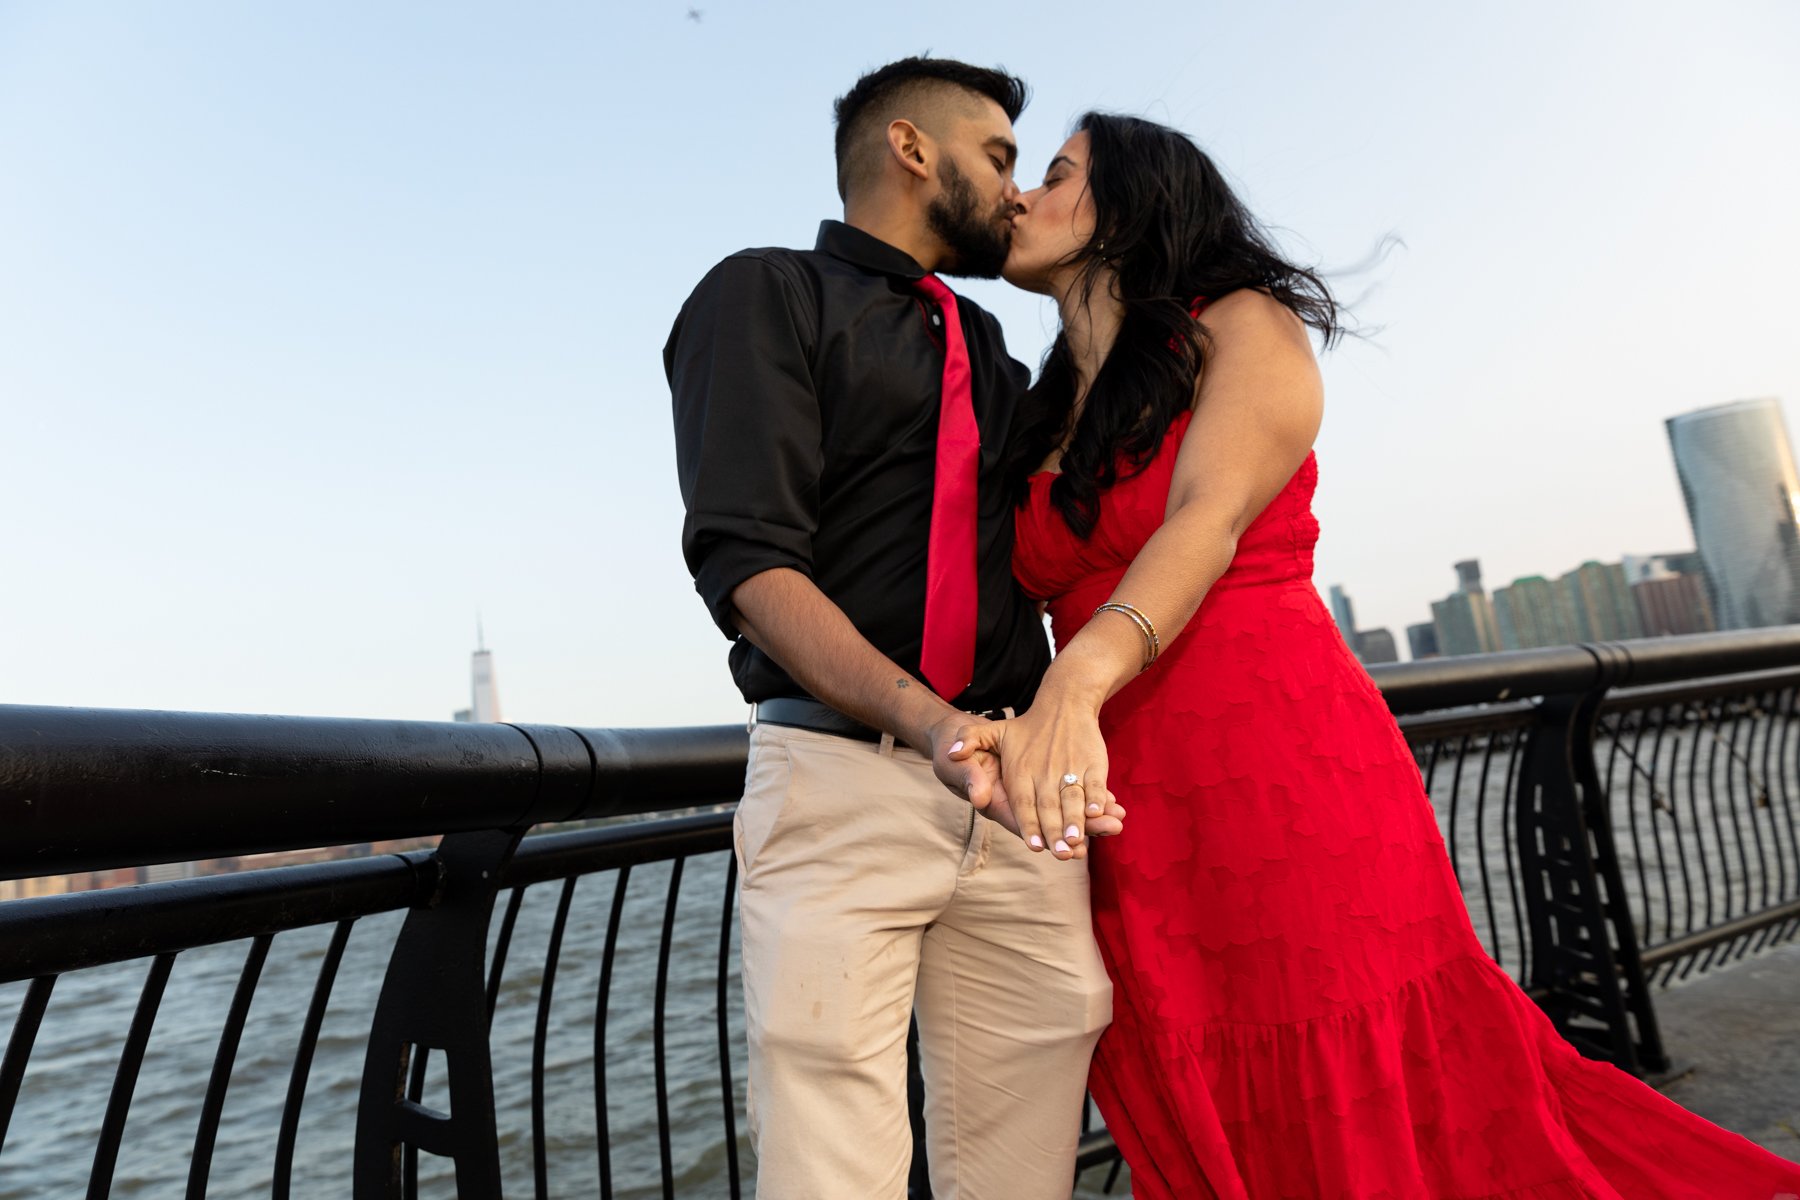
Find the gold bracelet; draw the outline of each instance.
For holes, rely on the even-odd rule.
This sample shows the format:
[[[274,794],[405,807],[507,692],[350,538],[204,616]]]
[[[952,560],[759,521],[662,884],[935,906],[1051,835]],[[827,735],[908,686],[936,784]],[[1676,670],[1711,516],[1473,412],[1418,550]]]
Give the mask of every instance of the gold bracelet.
[[[1094,611],[1094,617],[1105,611],[1115,611],[1127,616],[1136,624],[1146,640],[1146,658],[1140,670],[1147,670],[1160,654],[1160,641],[1154,625],[1145,614],[1134,606],[1121,602],[1109,602],[1101,605]]]

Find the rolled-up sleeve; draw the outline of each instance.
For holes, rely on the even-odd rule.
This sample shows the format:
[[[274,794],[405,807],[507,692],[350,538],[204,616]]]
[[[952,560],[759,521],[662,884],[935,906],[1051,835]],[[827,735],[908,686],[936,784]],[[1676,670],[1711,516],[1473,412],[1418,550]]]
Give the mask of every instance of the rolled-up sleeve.
[[[801,290],[782,267],[758,255],[738,255],[721,262],[697,287],[678,316],[663,354],[672,396],[679,484],[686,511],[682,540],[685,561],[716,624],[729,639],[738,637],[730,596],[739,584],[766,569],[788,567],[811,576],[822,461],[820,410],[811,375],[809,347],[817,322]]]

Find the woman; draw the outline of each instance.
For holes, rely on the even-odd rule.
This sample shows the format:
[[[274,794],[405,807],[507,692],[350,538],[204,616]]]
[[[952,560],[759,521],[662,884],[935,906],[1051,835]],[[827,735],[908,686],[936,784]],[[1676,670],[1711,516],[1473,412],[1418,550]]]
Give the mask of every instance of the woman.
[[[1371,680],[1354,659],[1310,583],[1317,527],[1309,509],[1323,396],[1307,327],[1332,341],[1337,312],[1320,279],[1281,260],[1205,155],[1181,134],[1143,120],[1089,113],[1021,205],[1005,278],[1058,300],[1063,326],[1031,397],[1038,431],[1018,517],[1015,569],[1028,591],[1048,600],[1058,655],[1029,712],[1014,721],[964,730],[964,755],[997,750],[1021,837],[1062,858],[1079,842],[1082,811],[1114,794],[1131,817],[1090,859],[1095,930],[1115,985],[1114,1018],[1095,1055],[1091,1086],[1144,1200],[1301,1197],[1755,1198],[1800,1191],[1800,1168],[1693,1116],[1617,1069],[1583,1060],[1484,952],[1472,929],[1414,759]]]

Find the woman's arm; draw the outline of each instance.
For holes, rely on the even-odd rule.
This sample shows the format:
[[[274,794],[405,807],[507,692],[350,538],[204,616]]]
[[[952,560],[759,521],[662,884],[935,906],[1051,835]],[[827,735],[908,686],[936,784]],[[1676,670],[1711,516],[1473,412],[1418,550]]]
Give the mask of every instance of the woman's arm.
[[[1152,622],[1165,648],[1180,634],[1231,561],[1240,535],[1289,481],[1305,459],[1318,430],[1322,412],[1322,385],[1306,328],[1291,312],[1264,293],[1246,289],[1222,298],[1205,311],[1214,349],[1197,389],[1196,410],[1177,459],[1165,521],[1139,554],[1109,599],[1134,606]],[[1029,845],[1050,847],[1062,858],[1070,829],[1078,834],[1084,802],[1106,798],[1107,758],[1096,720],[1102,704],[1141,671],[1146,656],[1145,638],[1134,620],[1108,611],[1092,619],[1054,660],[1027,715],[975,736],[971,750],[993,740],[1001,755],[1006,791]],[[1065,787],[1061,781],[1069,772],[1081,777],[1081,786]]]
[[[1110,598],[1136,607],[1152,621],[1165,647],[1179,635],[1231,561],[1239,537],[1291,479],[1310,451],[1322,414],[1322,384],[1306,329],[1290,311],[1260,291],[1242,290],[1218,301],[1205,314],[1215,347],[1199,387],[1195,415],[1178,453],[1164,524],[1147,542]],[[1043,684],[1059,702],[1079,702],[1096,710],[1137,673],[1143,664],[1144,640],[1135,624],[1122,615],[1106,613],[1085,627],[1055,660]]]

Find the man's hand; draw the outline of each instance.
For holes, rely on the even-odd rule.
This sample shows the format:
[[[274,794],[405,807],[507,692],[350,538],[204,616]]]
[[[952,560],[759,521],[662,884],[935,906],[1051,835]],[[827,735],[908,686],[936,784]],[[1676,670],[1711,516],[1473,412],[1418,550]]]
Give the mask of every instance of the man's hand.
[[[957,711],[945,717],[932,726],[930,732],[930,751],[935,774],[951,791],[969,801],[976,809],[1005,824],[1016,834],[1018,829],[1006,799],[998,756],[992,753],[964,753],[964,731],[972,720],[985,724],[990,722]]]
[[[1002,781],[1001,765],[997,757],[990,752],[978,751],[967,760],[965,765],[972,764],[986,779],[989,798],[985,806],[977,806],[977,812],[987,819],[999,824],[1015,837],[1020,835],[1019,822],[1005,791]]]

